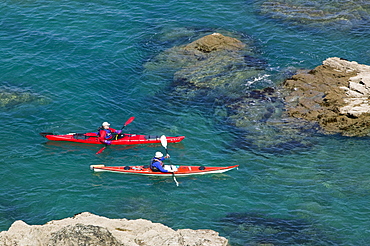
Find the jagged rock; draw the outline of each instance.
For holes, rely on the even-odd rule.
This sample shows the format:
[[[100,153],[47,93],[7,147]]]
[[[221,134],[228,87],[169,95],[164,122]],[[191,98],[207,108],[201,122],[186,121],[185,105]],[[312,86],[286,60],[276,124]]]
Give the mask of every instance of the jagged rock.
[[[363,65],[335,57],[324,61],[322,65],[306,73],[300,73],[285,81],[283,86],[290,92],[285,98],[287,112],[293,117],[305,119],[311,121],[318,122],[323,130],[327,133],[339,133],[345,136],[364,136],[369,134],[370,130],[370,106],[369,102],[370,90],[370,66]]]
[[[176,231],[168,227],[161,224],[142,219],[135,220],[119,219],[110,219],[86,212],[73,216],[72,218],[51,221],[43,225],[29,225],[22,221],[15,221],[7,231],[0,232],[0,245],[6,246],[21,245],[37,245],[41,246],[45,245],[114,245],[136,246],[140,245],[161,246],[167,245],[172,246],[225,246],[229,243],[227,239],[219,236],[217,232],[210,230],[200,230],[180,229]]]

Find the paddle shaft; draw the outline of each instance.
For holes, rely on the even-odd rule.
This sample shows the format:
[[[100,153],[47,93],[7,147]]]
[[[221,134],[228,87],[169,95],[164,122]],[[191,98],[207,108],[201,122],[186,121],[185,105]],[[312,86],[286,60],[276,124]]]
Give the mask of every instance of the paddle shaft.
[[[160,139],[162,145],[165,149],[166,153],[166,155],[168,155],[167,142],[167,137],[166,139],[165,135],[162,135]],[[179,186],[179,184],[175,176],[175,174],[176,173],[172,172],[173,178],[176,184],[176,186]],[[171,164],[171,160],[169,159],[170,164]]]

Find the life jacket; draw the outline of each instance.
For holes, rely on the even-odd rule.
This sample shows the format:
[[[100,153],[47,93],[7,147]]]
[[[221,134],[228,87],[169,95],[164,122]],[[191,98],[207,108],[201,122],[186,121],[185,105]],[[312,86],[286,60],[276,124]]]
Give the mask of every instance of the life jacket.
[[[99,132],[98,132],[99,134],[98,135],[100,136],[100,132],[103,131],[105,131],[106,132],[105,139],[106,140],[112,139],[113,138],[112,131],[109,129],[99,128]]]
[[[150,165],[150,169],[155,172],[159,172],[160,170],[155,166],[152,165],[156,162],[160,162],[163,167],[163,162],[159,159],[155,157],[153,158],[152,159]]]

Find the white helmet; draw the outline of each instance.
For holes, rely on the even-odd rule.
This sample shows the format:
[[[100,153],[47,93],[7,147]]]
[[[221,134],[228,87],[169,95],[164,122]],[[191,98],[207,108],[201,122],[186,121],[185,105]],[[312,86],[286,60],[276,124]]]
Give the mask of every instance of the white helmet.
[[[111,125],[107,122],[103,122],[102,125],[103,126],[109,126]]]
[[[163,155],[161,152],[156,152],[155,155],[156,158],[160,158],[164,156]]]

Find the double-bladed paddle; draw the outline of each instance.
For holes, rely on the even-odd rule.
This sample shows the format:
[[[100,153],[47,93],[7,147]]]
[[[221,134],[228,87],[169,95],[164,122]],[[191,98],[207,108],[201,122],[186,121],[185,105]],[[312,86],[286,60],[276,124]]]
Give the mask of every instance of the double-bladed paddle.
[[[134,117],[130,117],[125,123],[121,129],[122,130],[136,118]],[[103,152],[104,150],[108,145],[106,143],[105,146],[101,148],[98,152],[95,153],[98,154],[99,154]]]
[[[168,155],[167,143],[167,139],[165,135],[162,135],[160,138],[161,143],[163,147],[164,147],[166,151],[166,155]],[[179,186],[179,184],[176,179],[174,171],[173,173],[172,171],[174,182],[175,180],[176,186]]]

